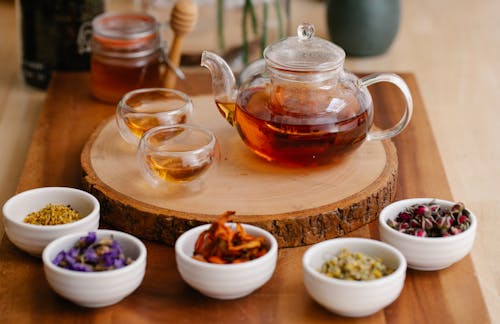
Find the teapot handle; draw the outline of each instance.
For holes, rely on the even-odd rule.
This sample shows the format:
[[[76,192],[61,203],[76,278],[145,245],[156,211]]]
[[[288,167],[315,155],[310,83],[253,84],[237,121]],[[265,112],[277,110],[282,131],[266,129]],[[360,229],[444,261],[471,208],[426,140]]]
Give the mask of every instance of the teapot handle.
[[[396,74],[384,73],[376,73],[364,77],[359,80],[359,87],[366,87],[379,82],[388,82],[397,86],[402,93],[406,102],[406,105],[404,114],[397,124],[388,129],[377,131],[369,131],[366,140],[382,140],[391,138],[399,134],[408,124],[411,118],[413,111],[413,103],[410,91],[404,80]]]

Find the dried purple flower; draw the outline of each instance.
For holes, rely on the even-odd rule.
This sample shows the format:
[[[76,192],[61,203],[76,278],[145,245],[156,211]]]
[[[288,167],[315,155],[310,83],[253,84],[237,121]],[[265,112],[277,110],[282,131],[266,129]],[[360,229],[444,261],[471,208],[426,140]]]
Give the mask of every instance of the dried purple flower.
[[[89,232],[87,236],[85,236],[81,237],[75,245],[75,247],[82,248],[88,247],[96,241],[96,233],[94,232]]]
[[[66,252],[64,251],[60,251],[52,261],[52,263],[56,265],[60,265],[60,264],[65,258]]]
[[[113,265],[116,258],[115,257],[112,253],[107,253],[103,255],[102,254],[102,259],[101,259],[103,264],[105,268],[111,268]]]
[[[71,270],[79,271],[84,272],[92,272],[92,267],[84,263],[75,262],[72,267]]]
[[[87,236],[81,238],[76,242],[74,246],[67,251],[62,251],[58,253],[52,262],[60,267],[72,270],[85,272],[96,271],[103,271],[121,268],[133,262],[133,260],[125,257],[119,244],[111,237],[106,237],[96,242],[96,232],[89,232]]]
[[[464,204],[460,202],[456,203],[450,208],[438,205],[433,201],[427,204],[416,204],[408,207],[397,215],[395,219],[390,219],[386,222],[390,227],[403,233],[420,237],[442,237],[459,234],[470,227],[470,220],[469,213],[465,208]]]
[[[68,256],[71,257],[73,259],[74,259],[78,258],[80,250],[81,249],[79,249],[75,247],[72,248],[67,251],[67,258]]]
[[[98,257],[94,249],[90,248],[88,248],[84,251],[83,256],[84,260],[89,263],[94,264],[96,264],[98,261]]]
[[[65,268],[68,269],[73,269],[73,268],[77,262],[76,259],[71,256],[67,253],[65,259]]]
[[[122,259],[115,259],[113,265],[114,268],[117,269],[124,267],[126,264],[124,260]]]

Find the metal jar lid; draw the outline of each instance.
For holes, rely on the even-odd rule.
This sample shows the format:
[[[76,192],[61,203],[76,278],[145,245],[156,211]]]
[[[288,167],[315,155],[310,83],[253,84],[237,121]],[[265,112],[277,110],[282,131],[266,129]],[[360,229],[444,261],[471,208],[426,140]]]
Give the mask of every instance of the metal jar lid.
[[[91,23],[84,26],[80,29],[79,42],[80,50],[113,57],[132,58],[136,58],[149,55],[158,50],[161,46],[161,39],[157,21],[153,16],[143,13],[137,13],[108,13],[102,14],[94,18]]]

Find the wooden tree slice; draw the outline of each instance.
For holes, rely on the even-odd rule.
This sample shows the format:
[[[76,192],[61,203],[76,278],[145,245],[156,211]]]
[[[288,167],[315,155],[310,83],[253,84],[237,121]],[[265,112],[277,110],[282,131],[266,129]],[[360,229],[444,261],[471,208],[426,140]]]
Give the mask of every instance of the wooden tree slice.
[[[233,128],[219,115],[211,96],[193,97],[195,122],[213,130],[218,138],[221,150],[221,159],[216,169],[204,179],[203,190],[197,192],[183,191],[177,192],[151,186],[140,174],[136,160],[136,147],[126,143],[120,136],[114,118],[103,122],[88,140],[81,154],[81,161],[84,173],[84,187],[101,201],[101,217],[104,222],[116,228],[149,240],[161,241],[172,246],[177,237],[191,227],[212,221],[224,211],[233,210],[237,212],[233,220],[257,225],[270,231],[278,240],[280,247],[288,247],[312,244],[327,239],[344,235],[376,219],[380,210],[394,199],[397,180],[397,153],[392,141],[366,142],[352,154],[334,165],[310,168],[286,168],[264,161],[249,151]]]

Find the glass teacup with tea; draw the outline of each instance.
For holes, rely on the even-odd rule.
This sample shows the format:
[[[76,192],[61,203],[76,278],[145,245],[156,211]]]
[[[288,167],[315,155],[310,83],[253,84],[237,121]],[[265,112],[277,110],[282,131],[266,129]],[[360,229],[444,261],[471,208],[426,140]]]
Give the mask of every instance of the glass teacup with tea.
[[[164,88],[147,88],[134,90],[125,94],[118,104],[115,116],[118,126],[120,134],[125,141],[133,145],[138,145],[140,139],[146,131],[158,126],[183,124],[189,122],[192,115],[193,105],[189,96],[182,92],[177,90]]]
[[[176,188],[183,187],[189,187],[190,190],[196,191],[201,189],[202,180],[218,162],[220,153],[215,135],[211,130],[195,125],[181,124],[183,125],[165,126],[156,127],[144,133],[140,141],[137,154],[137,158],[140,170],[144,178],[155,187],[163,186]]]

